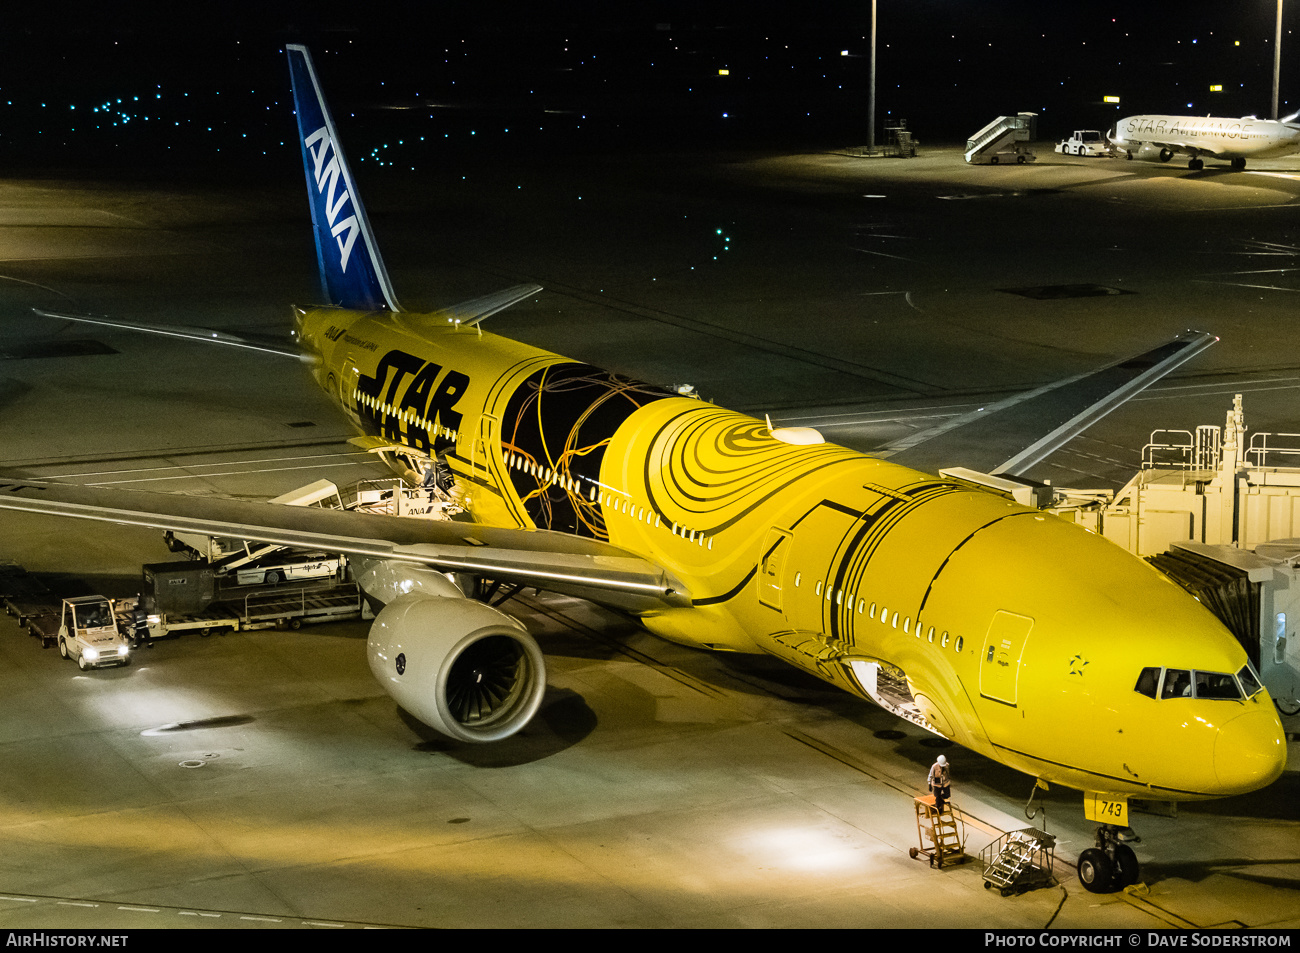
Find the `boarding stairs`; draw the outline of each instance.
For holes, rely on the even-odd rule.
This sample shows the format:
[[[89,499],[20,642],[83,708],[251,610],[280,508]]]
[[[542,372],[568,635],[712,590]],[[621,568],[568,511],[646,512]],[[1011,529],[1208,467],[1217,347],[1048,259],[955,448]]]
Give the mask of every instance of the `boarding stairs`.
[[[999,153],[1008,152],[1017,155],[1032,155],[1026,147],[1019,147],[1014,144],[1029,142],[1032,138],[1035,113],[1022,112],[1012,116],[999,116],[972,136],[968,141],[965,152],[966,163],[985,161],[996,164]]]
[[[983,875],[986,889],[998,888],[1004,897],[1022,889],[1053,883],[1053,870],[1055,838],[1041,830],[1031,828],[1007,833],[980,853],[986,865]]]

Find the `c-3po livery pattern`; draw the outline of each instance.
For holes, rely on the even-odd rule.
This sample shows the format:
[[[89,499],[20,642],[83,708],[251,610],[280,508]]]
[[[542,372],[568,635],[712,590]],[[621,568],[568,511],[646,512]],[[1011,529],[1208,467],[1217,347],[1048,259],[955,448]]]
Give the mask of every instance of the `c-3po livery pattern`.
[[[775,439],[765,422],[628,380],[498,336],[420,315],[348,312],[330,308],[298,312],[299,340],[319,357],[322,382],[362,427],[419,452],[443,445],[468,510],[481,523],[592,534],[665,567],[686,586],[691,605],[645,611],[641,621],[656,634],[685,644],[719,650],[771,653],[850,692],[882,702],[917,723],[1043,779],[1119,796],[1194,798],[1251,790],[1280,771],[1280,729],[1271,705],[1247,701],[1248,709],[1230,712],[1240,746],[1216,744],[1225,710],[1218,701],[1161,702],[1134,691],[1146,663],[1169,658],[1190,669],[1235,673],[1247,668],[1245,654],[1212,616],[1160,574],[1106,541],[1002,497],[831,445],[793,446]],[[1141,752],[1140,737],[1171,737],[1148,727],[1163,719],[1177,738],[1177,757],[1162,744]],[[347,344],[347,338],[384,343],[372,352]],[[891,679],[904,689],[888,696],[878,684]],[[1082,675],[1070,666],[1076,656],[1089,661]],[[343,326],[348,333],[330,340],[329,328]]]
[[[1251,791],[1278,776],[1284,757],[1280,725],[1241,648],[1206,610],[1149,566],[1094,535],[995,494],[825,443],[785,443],[762,421],[628,379],[465,325],[453,314],[418,314],[356,306],[344,289],[331,298],[339,306],[297,312],[299,339],[316,356],[319,381],[365,431],[418,454],[442,454],[454,472],[460,498],[476,522],[519,529],[550,529],[606,541],[663,568],[690,598],[637,610],[649,630],[683,644],[727,651],[768,653],[1032,776],[1115,797],[1197,798]],[[1239,700],[1156,698],[1142,690],[1138,676],[1152,668],[1222,673],[1239,687]],[[324,287],[346,289],[332,255],[320,255]],[[305,49],[290,48],[295,77],[311,72]],[[377,285],[353,296],[363,303],[392,292]],[[326,217],[318,190],[309,187],[316,222]],[[365,224],[366,261],[382,263]],[[339,154],[344,182],[360,210],[350,173]],[[303,151],[310,178],[313,153]]]

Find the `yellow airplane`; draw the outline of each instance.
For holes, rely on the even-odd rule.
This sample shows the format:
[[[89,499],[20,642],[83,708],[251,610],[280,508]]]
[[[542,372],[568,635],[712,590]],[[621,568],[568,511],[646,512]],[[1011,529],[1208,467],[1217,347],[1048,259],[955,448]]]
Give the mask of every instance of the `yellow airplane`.
[[[1123,839],[1130,798],[1175,802],[1248,793],[1272,783],[1284,769],[1285,745],[1279,718],[1241,646],[1209,611],[1159,572],[1106,540],[1018,501],[1034,488],[1013,478],[1126,398],[1214,342],[1208,335],[1187,335],[1133,359],[993,405],[873,457],[825,442],[815,430],[784,428],[485,332],[482,319],[541,290],[529,284],[434,313],[407,313],[396,301],[306,48],[288,46],[289,62],[326,307],[295,309],[297,344],[272,350],[308,359],[318,382],[366,436],[361,440],[414,482],[441,465],[472,522],[410,520],[328,510],[28,482],[0,484],[0,507],[259,540],[346,553],[378,613],[367,648],[372,672],[403,708],[456,739],[489,742],[517,732],[539,708],[545,684],[543,653],[515,619],[466,595],[454,580],[476,577],[574,594],[633,613],[658,636],[704,649],[771,655],[1036,780],[1080,789],[1099,835],[1079,861],[1080,880],[1097,892],[1137,881],[1138,861]],[[983,459],[991,476],[954,470],[941,477],[902,463],[958,463],[958,452]],[[164,333],[235,346],[266,347],[209,330],[168,327]],[[159,328],[79,315],[50,315],[141,330]]]

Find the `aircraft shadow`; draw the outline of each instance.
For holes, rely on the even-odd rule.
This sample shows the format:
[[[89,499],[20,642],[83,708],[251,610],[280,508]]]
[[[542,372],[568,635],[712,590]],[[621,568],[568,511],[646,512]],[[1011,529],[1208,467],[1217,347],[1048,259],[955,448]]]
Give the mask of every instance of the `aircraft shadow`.
[[[1149,884],[1171,879],[1179,879],[1199,883],[1212,876],[1229,877],[1258,885],[1290,890],[1300,890],[1300,860],[1292,856],[1269,859],[1237,858],[1222,858],[1210,861],[1169,863],[1150,861],[1142,865],[1142,879]],[[1248,868],[1279,867],[1297,871],[1294,877],[1273,876],[1253,873]]]
[[[1280,778],[1267,788],[1248,794],[1208,801],[1185,802],[1179,805],[1179,815],[1223,816],[1269,820],[1300,820],[1300,774],[1286,771]]]
[[[480,768],[499,768],[520,766],[540,761],[575,745],[591,734],[597,726],[597,717],[584,698],[574,691],[548,686],[543,706],[527,726],[511,737],[488,744],[471,744],[450,739],[417,719],[399,706],[397,710],[402,722],[421,740],[413,746],[416,751],[444,755],[469,766]]]

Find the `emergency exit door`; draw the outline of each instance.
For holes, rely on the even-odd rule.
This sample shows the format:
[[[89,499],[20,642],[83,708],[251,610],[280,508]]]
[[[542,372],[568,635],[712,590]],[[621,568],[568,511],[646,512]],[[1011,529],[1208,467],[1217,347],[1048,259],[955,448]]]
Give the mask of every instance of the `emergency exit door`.
[[[983,696],[1013,706],[1017,705],[1018,691],[1018,679],[1023,655],[1034,619],[1005,611],[997,611],[987,633],[981,664],[980,691]]]
[[[342,377],[339,382],[339,400],[344,409],[351,411],[358,406],[356,395],[359,378],[359,370],[350,353],[344,363],[344,369]]]
[[[784,566],[792,534],[785,530],[773,527],[768,532],[763,544],[758,579],[758,594],[760,603],[778,611],[782,610],[782,599]]]

